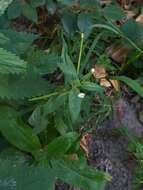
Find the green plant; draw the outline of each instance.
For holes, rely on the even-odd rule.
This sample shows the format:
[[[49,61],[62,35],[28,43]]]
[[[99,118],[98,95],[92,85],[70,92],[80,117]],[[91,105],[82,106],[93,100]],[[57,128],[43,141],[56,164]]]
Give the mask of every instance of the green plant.
[[[93,169],[87,165],[86,158],[79,145],[81,135],[80,128],[86,121],[91,119],[96,116],[96,126],[99,126],[110,114],[112,110],[110,100],[105,94],[106,89],[100,86],[98,80],[93,77],[91,70],[94,66],[96,62],[103,65],[109,74],[108,79],[114,79],[123,81],[135,91],[142,96],[142,88],[137,81],[131,79],[127,76],[118,76],[142,55],[142,32],[143,27],[132,19],[126,22],[120,27],[116,25],[115,21],[124,19],[126,15],[122,9],[115,3],[108,5],[103,8],[100,4],[92,0],[88,1],[84,0],[78,2],[73,0],[22,0],[15,0],[6,2],[0,1],[0,65],[0,140],[1,144],[0,157],[0,189],[6,190],[11,189],[18,190],[33,189],[53,190],[58,179],[77,187],[85,188],[90,190],[95,189],[102,190],[106,182],[111,179],[109,175]],[[109,58],[105,50],[107,47],[108,39],[112,37],[111,43],[127,44],[131,51],[136,50],[135,55],[121,68]],[[48,11],[52,16],[56,14],[59,20],[52,32],[56,31],[55,37],[49,37],[46,32],[40,34],[36,31],[42,18],[38,15],[44,10],[46,15]],[[18,29],[13,23],[18,17],[26,19],[25,31],[16,31]],[[38,42],[45,40],[44,45],[39,46]],[[92,55],[96,57],[96,60],[92,59]],[[28,26],[29,33],[27,31],[27,22]],[[106,115],[101,118],[101,114]],[[135,32],[136,36],[131,35]],[[96,106],[93,104],[96,100]]]

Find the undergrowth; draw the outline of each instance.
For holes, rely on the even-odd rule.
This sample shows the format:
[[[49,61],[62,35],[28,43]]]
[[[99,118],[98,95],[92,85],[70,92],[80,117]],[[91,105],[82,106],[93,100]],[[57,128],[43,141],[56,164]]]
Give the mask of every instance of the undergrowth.
[[[142,46],[143,26],[133,18],[127,19],[127,13],[114,1],[108,4],[103,4],[98,1],[52,0],[0,0],[0,102],[0,190],[40,190],[53,190],[57,181],[61,180],[71,185],[89,190],[100,190],[104,189],[106,182],[111,180],[111,176],[101,171],[96,170],[87,165],[85,153],[80,146],[80,140],[83,134],[81,128],[86,122],[96,118],[95,127],[101,127],[102,122],[109,118],[112,112],[112,106],[111,101],[113,96],[121,96],[122,92],[122,86],[120,89],[119,80],[129,86],[130,93],[137,93],[143,98],[142,79]],[[125,47],[124,55],[120,61],[112,57],[113,52],[109,53],[109,46],[114,46],[110,49],[115,50],[115,47]],[[142,153],[137,151],[142,144],[134,150],[137,159],[142,165]],[[139,185],[143,180],[138,177]],[[142,178],[142,174],[138,173]]]

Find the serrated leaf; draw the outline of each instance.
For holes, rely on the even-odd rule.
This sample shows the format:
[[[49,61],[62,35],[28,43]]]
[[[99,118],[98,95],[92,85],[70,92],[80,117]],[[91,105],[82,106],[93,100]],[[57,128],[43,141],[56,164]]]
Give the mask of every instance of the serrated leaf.
[[[7,8],[12,2],[14,0],[0,0],[0,16],[4,13]]]
[[[40,74],[45,74],[52,73],[57,69],[58,65],[58,64],[60,61],[60,57],[56,54],[48,54],[42,51],[37,51],[33,52],[30,56],[30,61],[32,64]]]
[[[4,137],[12,144],[21,150],[28,152],[34,152],[40,149],[41,147],[41,145],[38,137],[32,133],[32,129],[26,124],[22,121],[19,115],[13,108],[6,106],[0,106],[0,130]]]
[[[38,35],[32,34],[34,33],[22,32],[18,32],[11,29],[7,29],[9,30],[0,30],[0,32],[2,32],[9,40],[5,43],[2,45],[0,46],[3,48],[18,55],[24,54],[29,48],[32,44],[35,39],[37,39]]]
[[[0,73],[7,74],[11,73],[13,74],[17,73],[16,74],[24,73],[26,72],[27,64],[24,60],[21,59],[17,56],[12,53],[5,50],[1,48],[0,49]]]
[[[49,93],[50,93],[53,88],[51,84],[50,86],[49,83],[43,79],[33,73],[34,74],[29,75],[19,76],[10,76],[12,75],[6,76],[0,76],[0,98],[5,99],[11,99],[18,100],[26,98],[29,98],[42,95]]]

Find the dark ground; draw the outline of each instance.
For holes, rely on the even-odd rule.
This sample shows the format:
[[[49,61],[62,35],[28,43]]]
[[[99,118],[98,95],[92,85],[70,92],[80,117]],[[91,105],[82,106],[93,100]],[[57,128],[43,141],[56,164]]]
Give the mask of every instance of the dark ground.
[[[115,114],[112,119],[104,123],[103,127],[93,132],[95,136],[92,140],[89,145],[89,164],[94,167],[107,172],[111,174],[112,178],[111,182],[107,183],[105,190],[135,190],[134,186],[135,170],[137,163],[134,157],[127,151],[128,143],[128,139],[126,135],[123,135],[114,129],[122,126],[128,128],[130,132],[138,136],[142,136],[143,132],[142,117],[142,102],[137,98],[129,102],[124,99],[120,99],[113,104]],[[79,190],[69,186],[61,182],[55,190]],[[140,190],[143,190],[141,187]]]

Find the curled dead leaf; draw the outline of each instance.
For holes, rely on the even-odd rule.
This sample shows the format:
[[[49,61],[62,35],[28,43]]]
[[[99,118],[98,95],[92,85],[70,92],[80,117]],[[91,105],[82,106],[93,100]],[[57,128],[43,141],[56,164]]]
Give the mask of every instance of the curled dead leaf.
[[[107,51],[107,55],[109,56],[115,61],[119,63],[123,62],[123,61],[126,57],[127,54],[129,50],[126,46],[120,45],[113,45],[109,47],[108,47],[106,51]]]
[[[89,148],[89,143],[90,143],[92,139],[92,135],[88,133],[87,133],[83,135],[80,141],[80,146],[81,148],[85,153],[88,158],[89,153],[89,149],[88,146]]]
[[[93,74],[96,79],[98,79],[105,78],[107,75],[106,71],[103,65],[99,64],[96,64],[94,70]]]
[[[111,87],[111,83],[105,78],[101,78],[103,79],[100,79],[100,86],[106,87],[108,87],[106,88]]]
[[[75,152],[75,154],[69,154],[68,157],[69,160],[79,160],[78,156]]]
[[[118,91],[120,90],[120,86],[119,81],[115,80],[110,80],[111,83],[115,90]]]
[[[141,24],[143,24],[143,15],[141,15],[143,14],[139,15],[136,19],[137,22]]]

